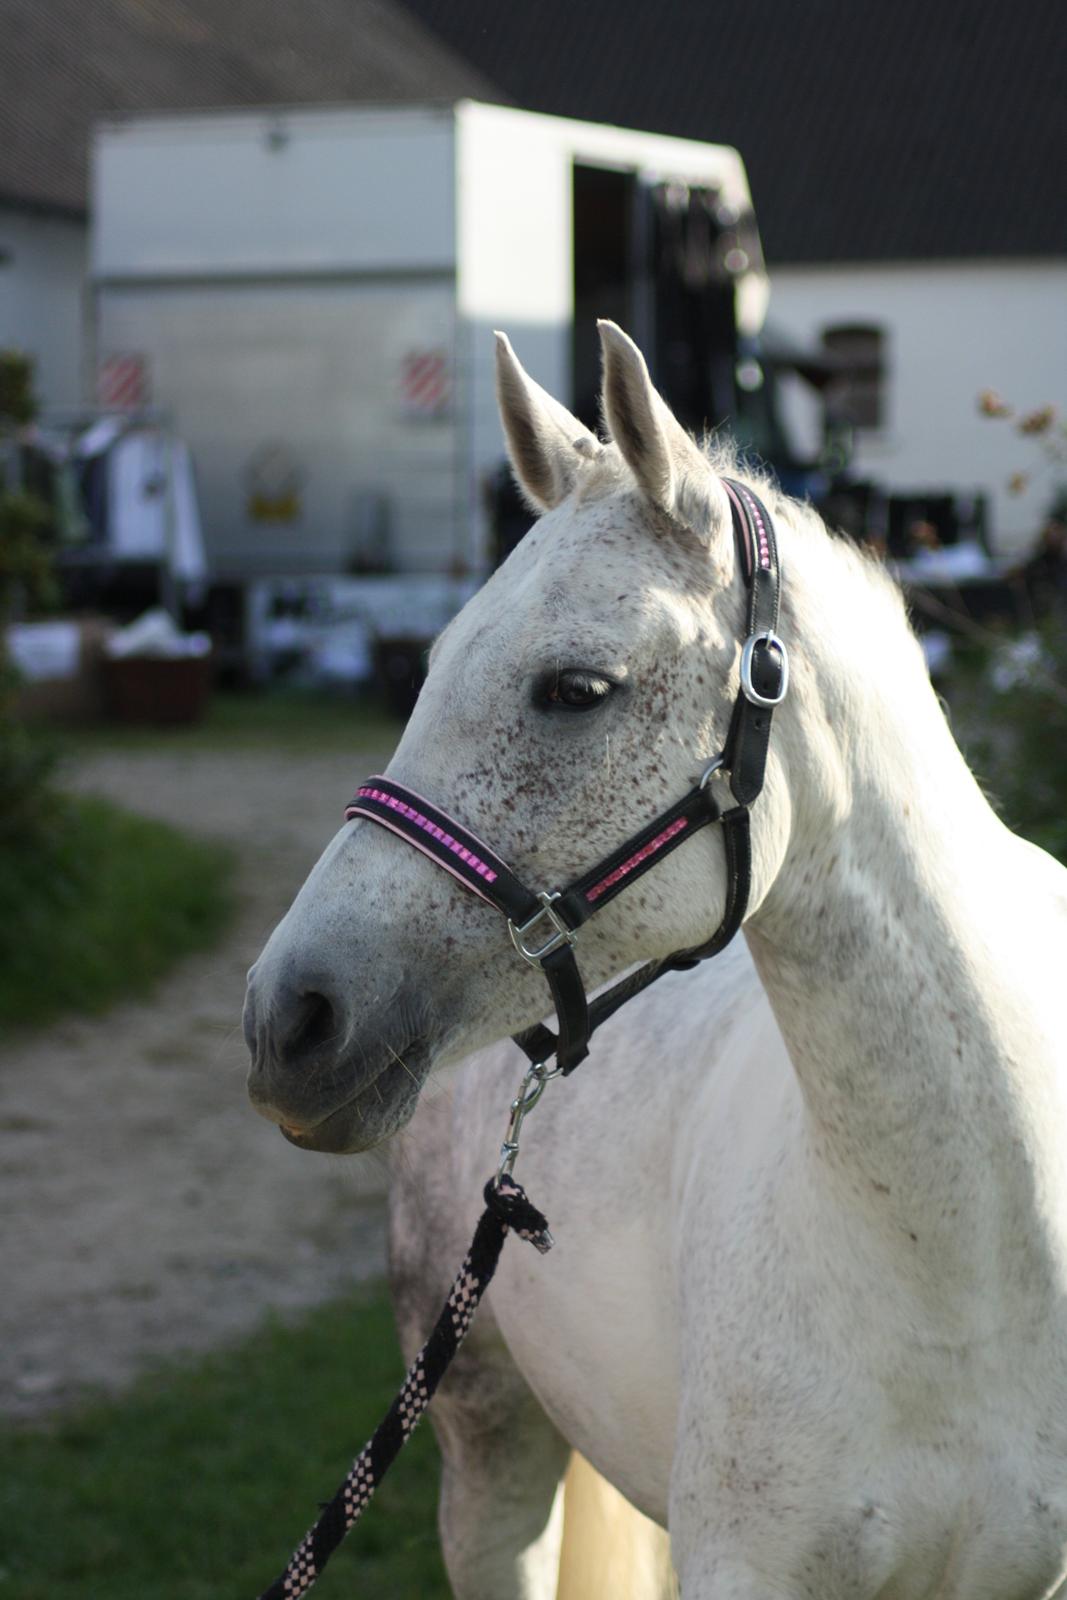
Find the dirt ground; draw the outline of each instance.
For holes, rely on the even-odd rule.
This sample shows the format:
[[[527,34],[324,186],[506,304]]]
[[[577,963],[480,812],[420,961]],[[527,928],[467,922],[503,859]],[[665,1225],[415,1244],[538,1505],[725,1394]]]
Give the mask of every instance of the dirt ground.
[[[335,827],[357,773],[345,757],[294,758],[255,751],[166,753],[116,751],[85,758],[70,776],[76,787],[105,794],[132,809],[229,840],[239,849],[239,910],[229,935],[214,952],[185,961],[146,1002],[122,1004],[101,1018],[69,1020],[46,1032],[0,1046],[0,1214],[3,1218],[4,1293],[0,1298],[0,1410],[19,1417],[39,1416],[77,1398],[89,1386],[119,1387],[161,1357],[211,1347],[255,1328],[269,1308],[284,1314],[331,1296],[354,1280],[382,1270],[384,1169],[380,1157],[336,1158],[297,1152],[252,1111],[244,1092],[246,1057],[239,1025],[245,972]]]

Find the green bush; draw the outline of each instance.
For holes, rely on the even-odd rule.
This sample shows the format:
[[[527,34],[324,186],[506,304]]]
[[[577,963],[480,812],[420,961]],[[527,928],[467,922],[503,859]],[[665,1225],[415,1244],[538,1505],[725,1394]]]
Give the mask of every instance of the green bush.
[[[973,768],[1008,825],[1067,864],[1067,637],[1062,616],[1054,612],[1039,627],[1006,635],[975,656],[950,696],[961,741]]]
[[[51,553],[52,518],[47,504],[19,487],[15,430],[35,415],[32,359],[19,352],[0,349],[0,875],[4,875],[5,863],[42,850],[56,823],[56,804],[47,786],[54,759],[48,746],[24,729],[14,710],[18,676],[7,659],[5,632],[9,621],[28,605],[47,606],[56,598]]]
[[[54,768],[55,752],[49,743],[3,712],[3,680],[6,670],[0,661],[0,875],[5,858],[16,857],[24,851],[43,848],[59,823],[59,806],[48,784]]]
[[[101,1011],[119,997],[144,993],[176,958],[206,946],[221,932],[231,911],[232,856],[223,846],[186,836],[165,825],[126,813],[101,800],[64,797],[52,790],[36,791],[34,773],[35,754],[30,746],[21,783],[17,773],[4,775],[5,794],[10,802],[6,834],[0,829],[0,1024],[39,1024],[66,1010]]]
[[[34,359],[23,352],[9,348],[0,349],[0,424],[17,427],[32,421],[38,411],[34,390]]]

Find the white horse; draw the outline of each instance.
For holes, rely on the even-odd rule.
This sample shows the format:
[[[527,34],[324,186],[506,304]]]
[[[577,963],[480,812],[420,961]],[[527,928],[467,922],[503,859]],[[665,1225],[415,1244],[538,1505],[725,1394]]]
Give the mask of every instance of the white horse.
[[[667,978],[607,1025],[575,1077],[552,1084],[526,1126],[519,1178],[551,1220],[557,1248],[546,1258],[511,1240],[469,1349],[436,1409],[445,1465],[441,1519],[451,1580],[462,1600],[543,1600],[555,1591],[560,1535],[558,1483],[572,1445],[669,1535],[683,1600],[1038,1600],[1067,1574],[1067,1074],[1063,960],[1067,874],[997,821],[955,747],[892,585],[809,511],[762,483],[784,558],[782,620],[793,680],[773,727],[766,786],[753,809],[753,884],[743,944],[697,972]],[[738,467],[697,450],[651,385],[641,353],[611,324],[603,326],[605,415],[614,443],[604,446],[524,375],[505,340],[498,346],[501,408],[517,478],[543,517],[436,644],[428,679],[388,772],[456,813],[537,886],[552,888],[592,865],[683,792],[722,743],[737,687],[743,592],[719,470]],[[402,1325],[420,1336],[466,1243],[522,1059],[483,1048],[544,1014],[543,982],[513,951],[501,917],[383,829],[358,820],[337,833],[252,972],[247,1010],[255,1103],[308,1149],[365,1149],[408,1123],[428,1072],[482,1049],[404,1135],[394,1230]],[[718,924],[725,898],[724,852],[715,827],[677,849],[581,929],[577,951],[590,989],[632,963],[701,943]]]

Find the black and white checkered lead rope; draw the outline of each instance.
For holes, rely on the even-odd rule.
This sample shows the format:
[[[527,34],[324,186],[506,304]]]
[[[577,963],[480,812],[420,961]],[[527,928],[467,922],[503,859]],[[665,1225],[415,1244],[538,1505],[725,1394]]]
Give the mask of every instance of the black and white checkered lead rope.
[[[509,1229],[544,1253],[553,1245],[545,1217],[529,1202],[522,1187],[506,1174],[491,1179],[484,1191],[486,1207],[478,1223],[472,1244],[431,1335],[413,1362],[387,1414],[353,1464],[342,1485],[297,1548],[283,1573],[262,1593],[258,1600],[289,1600],[309,1592],[331,1556],[363,1512],[390,1466],[420,1420],[467,1332],[478,1305],[494,1273]]]

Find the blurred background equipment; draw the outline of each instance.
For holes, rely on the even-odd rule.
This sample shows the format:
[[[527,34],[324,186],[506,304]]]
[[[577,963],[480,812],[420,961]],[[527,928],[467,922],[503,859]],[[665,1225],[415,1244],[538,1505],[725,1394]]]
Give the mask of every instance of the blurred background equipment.
[[[438,614],[504,556],[524,531],[525,511],[499,473],[503,448],[490,399],[491,326],[505,324],[535,377],[594,422],[596,315],[614,316],[640,339],[661,389],[695,432],[723,427],[851,535],[890,553],[902,574],[997,608],[996,583],[1032,549],[1051,511],[1050,483],[1017,468],[1012,430],[981,429],[972,402],[980,390],[1058,399],[1066,366],[1067,218],[1057,190],[1067,148],[1067,104],[1057,68],[1064,25],[1056,0],[1023,0],[1012,9],[832,1],[803,19],[783,0],[699,16],[682,0],[649,11],[636,3],[468,0],[323,0],[311,11],[268,0],[184,0],[180,13],[124,0],[56,0],[47,8],[12,0],[0,77],[0,337],[33,353],[47,420],[102,410],[127,420],[102,475],[120,478],[148,503],[158,482],[138,418],[167,432],[175,485],[196,478],[204,567],[194,583],[177,558],[148,557],[149,527],[164,509],[188,563],[176,488],[108,529],[109,566],[67,540],[58,567],[69,605],[104,605],[126,618],[156,599],[213,635],[217,671],[260,679],[267,658],[249,585],[347,576],[439,579]],[[366,640],[315,652],[330,672],[373,672],[394,625],[375,617],[373,585],[360,603]],[[966,554],[931,563],[931,535]],[[285,660],[306,677],[312,664],[295,643]]]
[[[844,532],[887,556],[910,593],[936,671],[951,663],[945,613],[968,624],[1039,618],[1062,590],[1057,513],[1063,430],[1054,408],[1067,366],[1067,218],[1056,187],[1067,149],[1067,104],[1056,68],[1063,14],[1051,0],[978,16],[960,0],[930,11],[915,0],[860,8],[834,0],[801,25],[785,0],[695,19],[682,0],[657,9],[613,1],[445,5],[442,0],[328,0],[301,14],[272,0],[185,0],[180,14],[123,0],[56,0],[48,9],[13,0],[0,81],[0,333],[33,355],[44,410],[5,439],[5,483],[47,510],[55,605],[90,634],[161,603],[180,628],[211,634],[210,672],[235,682],[378,687],[398,713],[411,709],[432,635],[524,534],[530,518],[507,475],[492,395],[492,327],[507,326],[533,375],[595,426],[598,315],[619,319],[647,350],[654,379],[694,433],[722,428]],[[1019,470],[1018,435],[1037,434],[1051,453],[1041,472]],[[1041,409],[1016,418],[999,394],[1032,396]]]
[[[768,291],[744,167],[735,151],[461,101],[451,108],[317,110],[127,117],[99,128],[94,147],[96,205],[92,225],[97,347],[138,352],[197,459],[213,580],[243,582],[252,575],[370,571],[376,561],[398,573],[486,572],[493,556],[483,497],[470,491],[498,466],[502,444],[493,405],[493,327],[506,325],[547,386],[574,391],[579,409],[596,410],[595,316],[615,311],[651,343],[673,375],[678,406],[691,425],[738,413],[737,341],[758,338]],[[380,510],[373,530],[366,513],[372,501]]]
[[[258,680],[285,654],[293,671],[332,681],[374,674],[394,705],[409,704],[430,639],[507,547],[483,488],[499,469],[501,442],[493,398],[493,328],[505,324],[547,385],[584,394],[592,411],[597,384],[594,313],[617,308],[632,327],[644,326],[674,377],[681,411],[696,427],[711,413],[743,420],[736,377],[739,343],[758,341],[768,289],[743,165],[732,150],[464,102],[453,107],[134,117],[100,127],[94,149],[97,203],[92,222],[97,348],[136,352],[197,460],[211,591],[243,596],[242,664]],[[316,585],[311,609],[292,604],[293,582]],[[356,619],[366,639],[353,649]]]
[[[175,616],[185,602],[198,600],[207,576],[198,493],[189,446],[172,431],[164,414],[135,406],[127,409],[46,413],[20,436],[22,476],[51,507],[57,531],[56,567],[69,605],[103,608],[128,617],[152,602],[163,603]]]

